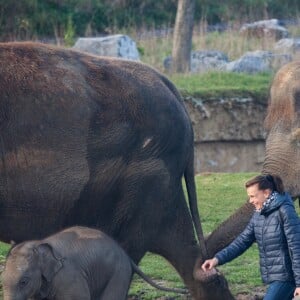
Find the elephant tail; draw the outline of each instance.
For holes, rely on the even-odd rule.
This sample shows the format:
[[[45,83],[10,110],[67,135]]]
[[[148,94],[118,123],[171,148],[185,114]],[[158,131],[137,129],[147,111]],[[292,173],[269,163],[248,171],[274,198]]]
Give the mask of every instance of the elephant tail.
[[[201,252],[202,256],[203,254],[203,259],[207,259],[208,258],[208,254],[205,240],[203,232],[199,213],[197,201],[196,186],[195,182],[194,169],[194,153],[195,152],[191,151],[189,159],[184,175],[186,186],[188,197],[188,201],[191,215],[194,226],[197,236]]]
[[[133,271],[137,274],[145,281],[149,284],[157,289],[167,292],[171,292],[181,294],[187,294],[190,292],[186,289],[176,288],[170,288],[159,285],[156,283],[143,272],[131,259],[131,263]]]

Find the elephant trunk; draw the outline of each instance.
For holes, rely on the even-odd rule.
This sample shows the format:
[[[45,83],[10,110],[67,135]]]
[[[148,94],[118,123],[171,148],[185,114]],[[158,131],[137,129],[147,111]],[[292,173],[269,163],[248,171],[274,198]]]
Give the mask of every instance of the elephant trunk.
[[[209,257],[213,257],[217,252],[221,250],[229,244],[243,231],[245,227],[248,223],[252,215],[254,210],[253,205],[247,202],[242,206],[232,215],[226,220],[219,225],[206,239],[206,244]]]
[[[266,146],[266,153],[262,171],[263,174],[270,174],[277,175],[281,177],[286,191],[290,193],[293,198],[299,197],[300,193],[300,184],[299,161],[295,156],[295,151],[291,151],[294,149],[287,146],[289,141],[285,141],[286,137],[283,137],[283,135],[280,135],[280,143],[273,143],[267,141]],[[272,141],[274,141],[274,137],[272,135]]]

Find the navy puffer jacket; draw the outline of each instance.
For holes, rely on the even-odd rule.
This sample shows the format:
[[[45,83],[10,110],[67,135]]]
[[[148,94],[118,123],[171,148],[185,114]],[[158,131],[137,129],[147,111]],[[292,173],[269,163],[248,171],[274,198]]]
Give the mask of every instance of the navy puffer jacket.
[[[264,207],[260,212],[255,212],[245,230],[228,246],[215,255],[218,260],[219,266],[230,261],[240,255],[256,241],[258,245],[260,260],[260,269],[263,282],[268,284],[274,281],[295,281],[296,287],[300,287],[300,220],[295,210],[293,202],[291,198],[287,193],[283,194],[279,194],[275,192],[275,199],[271,202],[269,206]]]

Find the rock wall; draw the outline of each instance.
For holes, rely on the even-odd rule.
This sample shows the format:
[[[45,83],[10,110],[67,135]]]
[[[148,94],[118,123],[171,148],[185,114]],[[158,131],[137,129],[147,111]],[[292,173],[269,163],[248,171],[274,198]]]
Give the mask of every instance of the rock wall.
[[[185,96],[184,101],[185,105],[190,115],[194,129],[195,153],[195,169],[196,173],[203,172],[257,172],[261,170],[262,164],[264,159],[265,145],[265,132],[263,126],[263,122],[266,114],[267,106],[267,101],[263,101],[249,97],[206,99],[194,98],[190,96]]]

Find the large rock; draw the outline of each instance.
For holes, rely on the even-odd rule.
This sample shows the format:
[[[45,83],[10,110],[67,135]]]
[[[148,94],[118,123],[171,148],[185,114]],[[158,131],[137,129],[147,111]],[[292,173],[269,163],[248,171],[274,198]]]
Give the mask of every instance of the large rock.
[[[191,51],[191,66],[190,73],[203,73],[209,71],[223,71],[243,73],[253,74],[257,73],[266,72],[270,72],[277,69],[283,65],[291,61],[293,56],[288,53],[278,54],[269,51],[264,51],[256,50],[258,51],[247,52],[241,57],[234,61],[229,62],[227,55],[220,51]],[[164,67],[166,71],[171,71],[172,57],[168,56],[164,61]]]
[[[206,51],[192,51],[191,54],[191,65],[190,72],[193,73],[201,73],[209,71],[217,71],[224,70],[228,61],[228,58],[226,54],[220,51],[212,50],[208,50]],[[172,70],[171,69],[172,59],[171,57],[167,57],[164,61],[164,68],[168,71]]]
[[[262,51],[256,50],[258,51],[247,52],[240,58],[227,64],[226,66],[226,70],[232,72],[245,73],[252,74],[264,72],[269,72],[275,69],[277,69],[281,66],[291,61],[292,60],[292,56],[288,54],[275,54],[269,51]]]
[[[213,70],[217,71],[221,70],[225,70],[224,69],[228,61],[228,57],[223,52],[219,51],[193,51],[191,54],[191,72],[194,73],[201,73]]]
[[[298,52],[299,54],[300,48],[300,38],[287,38],[279,40],[276,44],[275,43],[274,49],[279,52],[284,53],[296,54]]]
[[[280,22],[276,19],[272,19],[270,20],[265,20],[259,21],[252,23],[245,24],[241,27],[240,32],[243,35],[247,37],[269,38],[273,38],[277,40],[284,38],[287,38],[289,34],[288,33],[287,29],[285,27],[281,26]]]
[[[75,49],[101,56],[106,56],[119,57],[127,59],[135,60],[139,60],[139,53],[137,49],[136,44],[129,36],[125,35],[111,35],[111,36],[91,38],[79,38],[73,47]]]

